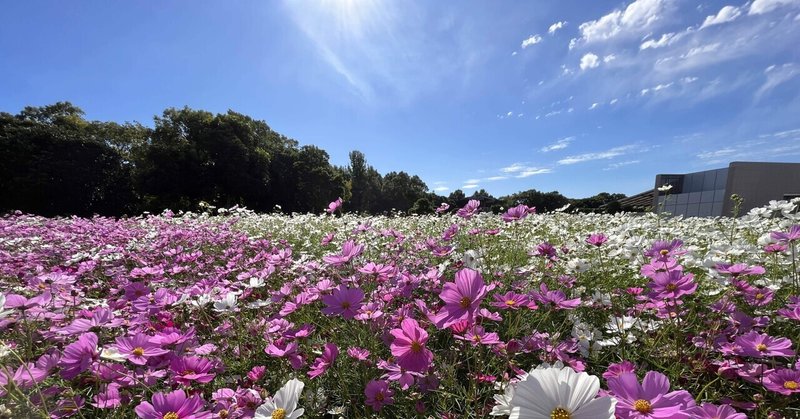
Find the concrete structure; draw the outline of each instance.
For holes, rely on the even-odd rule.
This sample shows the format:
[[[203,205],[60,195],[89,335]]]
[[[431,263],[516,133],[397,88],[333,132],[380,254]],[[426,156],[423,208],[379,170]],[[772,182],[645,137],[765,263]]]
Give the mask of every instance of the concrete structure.
[[[732,162],[725,168],[685,174],[657,174],[653,196],[653,208],[659,212],[664,211],[675,215],[694,216],[731,216],[734,204],[730,199],[731,194],[736,194],[745,199],[739,211],[741,215],[753,208],[765,205],[771,200],[791,199],[800,195],[800,163]],[[671,189],[665,193],[657,190],[664,185],[672,185]]]

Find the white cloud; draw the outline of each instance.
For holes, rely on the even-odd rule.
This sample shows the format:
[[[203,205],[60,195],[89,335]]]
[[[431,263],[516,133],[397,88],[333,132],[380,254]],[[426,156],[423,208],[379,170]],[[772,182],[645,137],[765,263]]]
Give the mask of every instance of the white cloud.
[[[444,186],[439,186],[432,189],[436,192],[441,192],[448,191],[449,189],[448,187]]]
[[[587,70],[585,69],[595,68],[599,66],[599,57],[592,53],[586,53],[581,59],[580,66],[581,70]]]
[[[721,157],[730,155],[736,152],[737,150],[733,148],[722,148],[724,149],[703,152],[696,155],[701,159],[705,160],[714,159]]]
[[[608,159],[627,154],[635,150],[638,147],[634,145],[626,145],[624,146],[616,147],[605,151],[592,153],[586,153],[578,155],[569,156],[558,161],[558,165],[569,165],[589,161],[595,160]]]
[[[613,105],[619,101],[617,100],[619,99],[616,98],[612,99],[609,103],[609,105]]]
[[[599,19],[582,23],[579,27],[583,40],[590,42],[609,39],[625,32],[637,32],[642,31],[660,18],[664,8],[665,2],[662,0],[635,0],[623,10],[615,10]]]
[[[527,167],[521,163],[514,163],[509,166],[501,168],[500,171],[504,173],[515,173],[523,170]]]
[[[692,48],[685,54],[681,55],[681,58],[684,59],[692,57],[700,54],[704,54],[716,51],[722,45],[719,43],[712,43]]]
[[[548,152],[563,149],[569,146],[569,144],[575,140],[575,136],[569,136],[571,137],[566,137],[558,140],[550,145],[546,146],[541,149],[542,152]]]
[[[657,92],[670,87],[675,83],[671,82],[669,83],[663,84],[659,84],[650,88],[646,88],[641,90],[641,95],[643,96],[650,92],[656,93]]]
[[[562,110],[555,110],[557,111],[552,111],[546,114],[545,115],[546,118],[557,115],[562,113]]]
[[[792,5],[800,5],[800,0],[755,0],[750,6],[748,13],[750,15],[767,13],[776,9],[783,6]]]
[[[593,110],[599,107],[600,104],[596,102],[592,104],[588,109],[589,110]]]
[[[613,163],[608,166],[602,170],[607,171],[617,169],[621,167],[640,163],[640,160],[629,160],[631,161],[626,161]]]
[[[675,33],[666,33],[661,35],[661,36],[658,40],[650,39],[643,42],[640,46],[640,50],[644,50],[650,48],[660,48],[669,45],[673,42],[673,38],[675,37]]]
[[[728,5],[723,7],[716,15],[707,16],[705,20],[699,28],[702,29],[711,26],[733,21],[741,15],[741,10],[737,7]]]
[[[548,30],[548,33],[552,35],[558,30],[564,27],[567,23],[566,21],[560,21],[551,25]]]
[[[476,189],[480,186],[477,184],[466,184],[462,186],[461,189],[465,190],[472,189]]]
[[[516,56],[517,55],[517,51],[513,51],[511,54],[512,56]]]
[[[616,56],[613,54],[609,54],[604,57],[603,60],[604,63],[608,63],[616,59]]]
[[[523,49],[536,44],[542,41],[542,37],[540,35],[536,34],[535,34],[522,41],[521,46]]]
[[[771,65],[765,69],[766,80],[755,94],[756,98],[760,98],[767,93],[779,85],[784,83],[800,75],[800,66],[792,63],[788,63],[780,66]]]
[[[538,168],[530,167],[532,168],[527,168],[519,173],[518,173],[516,177],[519,178],[525,178],[536,175],[550,173],[552,172],[552,170],[547,168]]]
[[[496,181],[503,180],[509,178],[506,176],[494,176],[486,178],[487,181]]]

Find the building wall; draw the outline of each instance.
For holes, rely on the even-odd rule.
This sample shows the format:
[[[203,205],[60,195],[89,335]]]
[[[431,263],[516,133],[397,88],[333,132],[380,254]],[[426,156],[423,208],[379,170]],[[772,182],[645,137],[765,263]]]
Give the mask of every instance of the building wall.
[[[656,188],[668,182],[674,186],[669,192],[658,197],[658,210],[677,215],[692,216],[718,216],[723,214],[724,204],[726,197],[726,187],[728,176],[728,168],[719,169],[680,175],[658,175]]]
[[[726,186],[727,196],[737,194],[745,199],[739,214],[744,214],[753,208],[765,205],[771,200],[781,200],[786,195],[800,194],[800,163],[770,163],[748,162],[732,162],[729,167],[728,181]],[[730,215],[734,204],[727,198],[724,203],[723,214]]]
[[[658,212],[664,211],[675,215],[694,216],[732,216],[733,203],[730,199],[731,194],[737,194],[745,200],[738,214],[743,215],[753,208],[765,205],[771,200],[782,200],[785,196],[800,195],[800,163],[732,162],[727,168],[684,174],[664,174],[656,176],[656,188],[668,183],[674,185],[668,194],[656,193],[654,200],[654,206]]]

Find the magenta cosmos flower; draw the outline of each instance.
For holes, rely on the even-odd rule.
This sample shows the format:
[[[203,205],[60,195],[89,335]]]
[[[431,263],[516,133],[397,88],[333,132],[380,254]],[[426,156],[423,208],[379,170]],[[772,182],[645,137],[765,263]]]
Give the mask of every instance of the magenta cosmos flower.
[[[69,345],[64,349],[63,354],[58,366],[62,368],[61,375],[64,379],[71,380],[83,372],[89,369],[92,364],[98,359],[100,353],[97,346],[98,338],[94,333],[90,332],[81,335],[76,342]]]
[[[597,234],[592,234],[587,237],[586,242],[586,243],[596,247],[600,247],[601,246],[606,242],[608,241],[608,237],[605,234],[601,233],[595,233]]]
[[[739,353],[744,356],[760,357],[783,356],[794,356],[795,352],[792,349],[792,341],[786,338],[774,337],[767,334],[762,334],[754,331],[748,333],[737,337],[735,343],[741,348]]]
[[[507,222],[511,222],[521,220],[528,216],[528,208],[525,204],[521,204],[514,207],[508,209],[502,216],[503,221]]]
[[[362,302],[365,296],[364,292],[359,288],[348,288],[343,285],[341,285],[334,290],[332,294],[323,296],[322,300],[326,307],[322,309],[322,313],[328,315],[340,315],[346,319],[351,319],[355,317],[362,305]]]
[[[655,272],[649,285],[651,290],[650,297],[656,300],[661,300],[666,298],[677,299],[684,295],[689,295],[694,293],[697,289],[697,285],[693,280],[693,274],[689,273],[684,275],[682,271],[676,270],[665,272]]]
[[[460,208],[455,214],[460,217],[465,219],[469,219],[476,214],[480,206],[480,201],[478,200],[470,199],[464,207]]]
[[[512,310],[516,310],[522,307],[526,307],[529,303],[529,299],[527,295],[514,293],[512,290],[504,294],[493,294],[494,301],[491,305],[502,310],[510,309]]]
[[[146,402],[142,402],[135,408],[135,412],[140,418],[147,419],[204,419],[210,417],[210,412],[203,411],[204,403],[200,396],[196,395],[188,398],[183,390],[176,390],[167,394],[161,393],[155,393],[152,398],[152,403]]]
[[[170,369],[173,373],[173,379],[177,382],[186,386],[191,385],[193,381],[200,383],[208,383],[214,379],[215,373],[211,372],[214,368],[214,363],[206,358],[194,356],[188,356],[184,357],[177,357],[173,358],[170,364]]]
[[[420,327],[417,321],[413,319],[404,319],[401,323],[401,327],[390,331],[395,340],[390,344],[391,353],[395,358],[398,365],[407,370],[418,372],[423,372],[427,370],[431,364],[433,359],[433,353],[424,346],[429,338],[428,334],[424,329]]]
[[[686,253],[686,251],[681,249],[683,242],[677,239],[670,241],[664,241],[660,240],[654,242],[650,249],[645,252],[645,256],[649,257],[657,261],[664,262],[670,259],[671,257],[681,255]]]
[[[473,320],[482,300],[485,296],[488,290],[482,277],[477,271],[470,269],[462,269],[456,273],[455,282],[451,282],[445,283],[439,297],[445,304],[435,316],[436,326],[441,329],[449,326],[461,320],[473,321]]]
[[[691,414],[691,418],[704,419],[747,419],[747,416],[743,413],[739,413],[730,406],[728,405],[723,405],[719,406],[708,403],[704,403],[699,406],[695,406],[687,412]]]
[[[340,266],[350,262],[354,258],[360,255],[364,249],[364,245],[360,245],[351,240],[349,240],[342,244],[342,250],[339,254],[326,256],[323,257],[323,261],[334,266]]]
[[[764,387],[771,391],[788,396],[794,393],[800,393],[800,370],[786,369],[779,369],[767,375],[764,380]]]
[[[339,349],[334,343],[325,343],[322,356],[315,359],[308,373],[308,376],[313,379],[321,375],[331,367],[339,355]]]
[[[794,225],[790,227],[789,232],[771,232],[771,238],[783,242],[792,242],[800,239],[800,225]]]
[[[635,374],[631,373],[624,373],[617,377],[612,377],[607,381],[610,392],[617,399],[616,412],[617,417],[625,419],[630,418],[688,418],[687,410],[695,405],[693,398],[687,391],[683,390],[669,392],[670,383],[666,376],[658,372],[650,371],[645,376],[640,385]]]
[[[715,269],[720,273],[729,275],[734,277],[752,275],[761,275],[765,273],[765,269],[760,266],[750,266],[745,263],[733,264],[729,264],[719,263],[715,265]]]
[[[333,214],[336,210],[340,208],[342,204],[342,198],[337,198],[336,200],[328,204],[328,208],[325,211],[329,213],[329,214]]]
[[[380,411],[385,405],[390,405],[394,403],[393,397],[394,391],[390,389],[387,381],[383,380],[371,380],[367,385],[364,392],[366,397],[365,404],[371,407],[376,411]]]
[[[132,363],[138,365],[145,365],[150,357],[154,357],[163,355],[169,353],[170,351],[162,348],[157,344],[150,342],[151,337],[142,333],[132,337],[116,337],[116,349]]]

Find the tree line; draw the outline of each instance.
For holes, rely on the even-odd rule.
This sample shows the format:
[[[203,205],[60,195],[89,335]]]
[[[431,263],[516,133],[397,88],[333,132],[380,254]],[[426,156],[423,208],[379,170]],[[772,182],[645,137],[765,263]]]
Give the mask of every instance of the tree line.
[[[497,198],[480,189],[468,196],[460,189],[444,197],[433,193],[419,177],[402,171],[381,174],[368,163],[364,154],[356,150],[349,153],[349,166],[331,165],[327,151],[312,145],[303,145],[272,130],[267,123],[233,111],[217,115],[202,110],[169,108],[155,118],[153,128],[136,123],[88,121],[80,108],[67,101],[40,107],[28,106],[15,115],[0,111],[0,213],[16,210],[48,216],[67,215],[90,216],[95,214],[114,216],[139,214],[144,211],[159,212],[163,210],[199,210],[201,203],[219,207],[243,206],[259,212],[321,212],[332,200],[344,198],[346,211],[374,214],[396,211],[429,214],[443,201],[455,208],[463,206],[470,199],[480,199],[484,209],[496,211],[522,203],[546,212],[573,202],[582,208],[597,209],[625,195],[604,193],[584,200],[570,200],[556,191],[544,193],[533,189]]]

